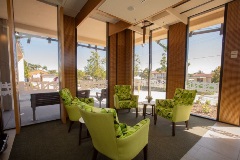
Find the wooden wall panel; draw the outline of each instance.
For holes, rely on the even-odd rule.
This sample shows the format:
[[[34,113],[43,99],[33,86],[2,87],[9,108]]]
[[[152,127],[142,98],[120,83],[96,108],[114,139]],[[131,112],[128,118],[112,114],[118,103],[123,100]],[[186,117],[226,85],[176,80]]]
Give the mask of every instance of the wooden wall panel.
[[[229,3],[226,12],[227,12],[225,41],[224,60],[223,68],[222,83],[221,97],[220,106],[220,112],[219,119],[220,121],[236,125],[240,125],[240,0],[236,0],[234,1]],[[231,51],[238,51],[238,57],[234,59],[232,58],[231,57]]]
[[[181,23],[177,23],[169,27],[168,44],[168,55],[167,59],[168,63],[167,70],[167,98],[173,98],[175,91],[176,88],[184,88],[185,80],[185,74],[186,48],[186,32],[187,27],[185,24]]]
[[[132,85],[133,88],[133,45],[134,45],[133,42],[133,31],[129,30],[126,30],[126,58],[125,63],[126,61],[125,67],[126,71],[125,73],[129,76],[125,76],[125,84],[127,84]]]
[[[73,96],[76,96],[76,92],[77,88],[76,89],[77,83],[76,72],[77,68],[76,61],[76,46],[75,27],[75,19],[72,17],[71,17],[64,15],[64,71],[65,87],[70,89],[71,92]]]
[[[114,102],[113,98],[114,92],[114,86],[117,84],[128,85],[132,85],[133,73],[133,32],[130,30],[126,30],[119,33],[113,35],[109,37],[109,65],[108,70],[109,75],[108,79],[109,94],[109,98],[108,103],[109,101],[109,107],[113,108],[114,106]]]
[[[125,68],[126,64],[126,56],[125,52],[126,54],[125,35],[125,31],[121,31],[123,32],[118,33],[117,40],[117,84],[125,84],[125,80],[126,70]]]
[[[116,71],[117,73],[116,64],[116,45],[117,35],[115,34],[109,37],[110,44],[109,42],[109,56],[108,54],[109,58],[107,59],[109,59],[108,76],[109,74],[108,80],[109,96],[108,103],[110,108],[114,108],[114,103],[113,99],[114,91],[114,87],[117,83],[117,78],[116,73],[117,75]]]

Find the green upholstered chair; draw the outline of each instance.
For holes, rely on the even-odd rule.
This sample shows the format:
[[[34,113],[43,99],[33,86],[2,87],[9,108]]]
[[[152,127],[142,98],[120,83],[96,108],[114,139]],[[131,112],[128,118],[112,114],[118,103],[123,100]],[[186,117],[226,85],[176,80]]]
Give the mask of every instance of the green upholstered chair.
[[[114,90],[115,88],[114,101],[114,105],[115,109],[127,109],[131,110],[129,109],[134,108],[136,109],[136,118],[138,115],[138,95],[132,95],[131,86],[129,85],[115,85]]]
[[[193,104],[196,94],[197,91],[195,90],[188,90],[177,88],[175,91],[174,98],[172,99],[164,99],[166,100],[156,99],[156,103],[154,120],[154,124],[156,124],[157,119],[157,115],[158,115],[171,121],[172,123],[172,136],[175,136],[175,123],[177,122],[181,122],[185,121],[187,130],[188,128],[188,122]]]
[[[80,111],[83,118],[91,136],[93,145],[94,146],[93,159],[97,159],[97,153],[99,152],[104,155],[111,159],[118,160],[128,160],[132,159],[139,154],[140,150],[144,150],[144,159],[147,159],[147,151],[148,137],[150,120],[148,118],[141,121],[132,127],[128,126],[123,123],[119,123],[117,116],[116,110],[108,108],[98,108],[85,105]]]
[[[92,106],[94,105],[94,101],[93,98],[80,98],[78,99],[77,97],[73,98],[69,89],[65,88],[60,91],[59,92],[60,95],[63,101],[66,111],[67,111],[70,122],[70,125],[68,131],[69,133],[74,122],[79,122],[79,120],[81,117],[81,115],[78,106],[75,104],[79,101],[86,103]]]

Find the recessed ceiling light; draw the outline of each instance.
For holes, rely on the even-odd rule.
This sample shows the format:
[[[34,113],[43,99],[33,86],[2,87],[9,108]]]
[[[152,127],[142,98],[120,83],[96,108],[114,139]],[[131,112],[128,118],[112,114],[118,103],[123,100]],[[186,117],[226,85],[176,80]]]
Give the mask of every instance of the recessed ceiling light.
[[[136,9],[132,6],[130,6],[127,8],[128,11],[132,11]]]

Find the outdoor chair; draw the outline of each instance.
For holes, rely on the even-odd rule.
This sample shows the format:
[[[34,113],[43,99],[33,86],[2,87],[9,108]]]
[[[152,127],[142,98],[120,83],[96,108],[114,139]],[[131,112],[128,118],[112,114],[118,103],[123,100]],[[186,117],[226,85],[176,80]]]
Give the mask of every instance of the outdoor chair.
[[[138,95],[132,95],[131,86],[129,85],[115,85],[114,90],[115,88],[114,101],[114,106],[116,110],[121,109],[129,109],[129,112],[131,108],[135,108],[136,110],[136,117],[138,117]]]
[[[196,94],[197,91],[195,90],[188,90],[177,88],[175,91],[175,93],[173,99],[167,99],[163,100],[159,99],[156,99],[155,106],[156,104],[154,119],[154,123],[156,126],[157,116],[158,115],[171,121],[172,123],[172,136],[175,136],[175,123],[177,122],[181,122],[185,121],[186,125],[186,128],[189,129],[188,124],[189,119],[191,110],[193,106],[193,104]]]
[[[150,119],[145,119],[141,121],[132,127],[127,125],[123,123],[119,123],[117,116],[116,110],[109,108],[101,108],[93,107],[85,105],[80,111],[83,118],[91,136],[94,149],[92,158],[93,160],[97,159],[98,152],[106,156],[111,159],[118,160],[128,160],[132,159],[138,155],[141,150],[144,150],[144,160],[148,159],[147,158],[147,154],[148,138]]]
[[[99,106],[101,109],[101,103],[103,99],[107,98],[107,89],[102,89],[101,92],[96,92],[96,98],[99,102],[100,105]]]
[[[90,90],[78,90],[77,93],[77,97],[80,98],[89,98],[90,96]]]

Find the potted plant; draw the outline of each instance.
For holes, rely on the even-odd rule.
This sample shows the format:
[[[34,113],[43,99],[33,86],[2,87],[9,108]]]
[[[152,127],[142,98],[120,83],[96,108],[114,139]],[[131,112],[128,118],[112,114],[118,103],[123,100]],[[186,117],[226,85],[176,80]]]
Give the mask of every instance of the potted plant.
[[[149,95],[150,96],[146,96],[145,100],[146,98],[149,104],[153,98],[151,98],[153,97]]]

